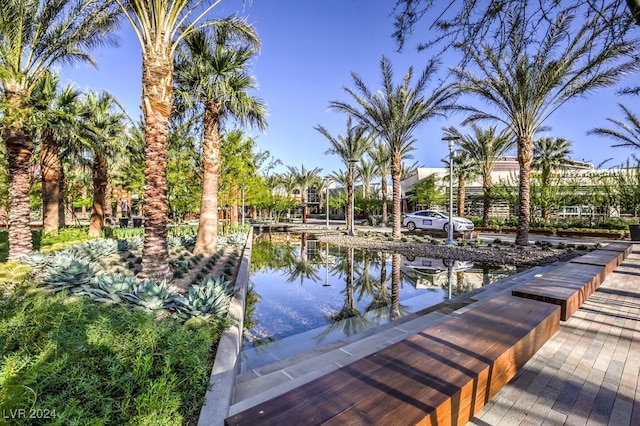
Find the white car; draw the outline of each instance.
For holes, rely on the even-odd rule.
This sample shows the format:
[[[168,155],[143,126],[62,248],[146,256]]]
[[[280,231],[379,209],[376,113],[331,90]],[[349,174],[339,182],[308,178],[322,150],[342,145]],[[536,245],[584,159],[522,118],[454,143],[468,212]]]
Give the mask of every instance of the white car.
[[[413,231],[417,229],[440,230],[448,232],[449,226],[449,218],[447,213],[431,210],[421,210],[406,215],[403,220],[403,224],[409,231]],[[454,232],[471,231],[475,228],[473,222],[465,218],[454,216],[452,218]]]

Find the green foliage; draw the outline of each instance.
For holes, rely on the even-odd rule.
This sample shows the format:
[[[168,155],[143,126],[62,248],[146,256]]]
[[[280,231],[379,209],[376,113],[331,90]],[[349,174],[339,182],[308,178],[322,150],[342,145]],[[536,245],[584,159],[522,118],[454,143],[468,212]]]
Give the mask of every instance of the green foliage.
[[[83,257],[77,257],[69,252],[65,251],[63,252],[57,252],[49,258],[43,270],[42,284],[50,289],[55,293],[63,291],[73,293],[77,293],[83,290],[83,286],[88,284],[95,274],[95,271],[89,260]]]
[[[101,274],[94,277],[89,284],[83,286],[83,294],[93,301],[104,303],[122,303],[124,300],[123,295],[134,291],[138,283],[134,276],[127,274],[116,273],[114,274]]]
[[[188,320],[194,317],[199,317],[207,321],[213,318],[217,320],[224,318],[227,313],[230,302],[234,292],[228,289],[230,282],[225,280],[223,276],[215,278],[206,278],[201,285],[194,285],[190,287],[189,291],[185,297],[177,297],[174,299],[178,317],[184,320]]]
[[[212,359],[212,348],[225,326],[219,322],[208,323],[196,328],[187,328],[174,321],[156,321],[154,317],[140,311],[90,303],[82,299],[69,300],[62,295],[53,296],[23,284],[7,297],[0,292],[0,375],[0,410],[7,412],[18,407],[55,411],[54,424],[128,424],[181,425],[193,420],[199,412],[208,385]],[[23,425],[32,424],[30,419],[16,419],[13,424]]]
[[[415,205],[422,205],[423,208],[429,208],[434,205],[441,203],[444,199],[444,195],[436,189],[436,178],[435,173],[417,182],[408,192],[410,202]]]
[[[21,264],[17,261],[13,261],[9,262],[0,264],[0,289],[6,285],[13,285],[18,284],[30,278],[31,273],[32,269],[31,266]]]
[[[148,279],[143,281],[139,281],[134,287],[131,292],[123,295],[125,299],[148,312],[166,310],[170,305],[172,295],[176,290],[176,288],[167,284],[165,281],[157,282]]]

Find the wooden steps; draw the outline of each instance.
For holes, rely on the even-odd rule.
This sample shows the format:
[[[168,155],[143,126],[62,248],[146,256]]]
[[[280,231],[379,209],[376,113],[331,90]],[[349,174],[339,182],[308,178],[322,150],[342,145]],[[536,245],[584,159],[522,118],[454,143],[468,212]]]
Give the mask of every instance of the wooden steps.
[[[505,295],[483,302],[479,302],[467,311],[423,330],[399,342],[272,399],[225,419],[226,425],[261,424],[351,424],[355,425],[388,424],[412,424],[435,425],[465,424],[496,393],[559,328],[560,308],[552,304],[545,304],[522,298]]]
[[[608,244],[603,248],[573,259],[569,262],[541,275],[534,278],[529,282],[514,289],[512,295],[558,305],[561,307],[561,320],[566,321],[575,313],[588,297],[594,293],[606,277],[610,273],[632,252],[633,244],[619,242]]]

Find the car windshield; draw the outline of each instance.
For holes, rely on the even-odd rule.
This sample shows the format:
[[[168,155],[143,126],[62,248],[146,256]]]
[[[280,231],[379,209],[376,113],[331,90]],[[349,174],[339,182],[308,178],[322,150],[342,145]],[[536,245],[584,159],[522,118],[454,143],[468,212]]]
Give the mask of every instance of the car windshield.
[[[435,211],[437,212],[433,212],[438,216],[439,216],[443,218],[448,218],[448,214],[444,213],[446,212]]]

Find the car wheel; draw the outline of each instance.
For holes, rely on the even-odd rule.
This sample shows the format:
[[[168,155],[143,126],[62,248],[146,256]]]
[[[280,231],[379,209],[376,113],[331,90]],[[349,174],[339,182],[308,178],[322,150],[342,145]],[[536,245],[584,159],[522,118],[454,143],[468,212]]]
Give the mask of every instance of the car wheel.
[[[449,223],[445,223],[444,228],[443,226],[443,231],[448,232],[449,230]]]
[[[415,223],[413,222],[408,222],[407,225],[407,229],[412,232],[415,231],[416,227]]]

